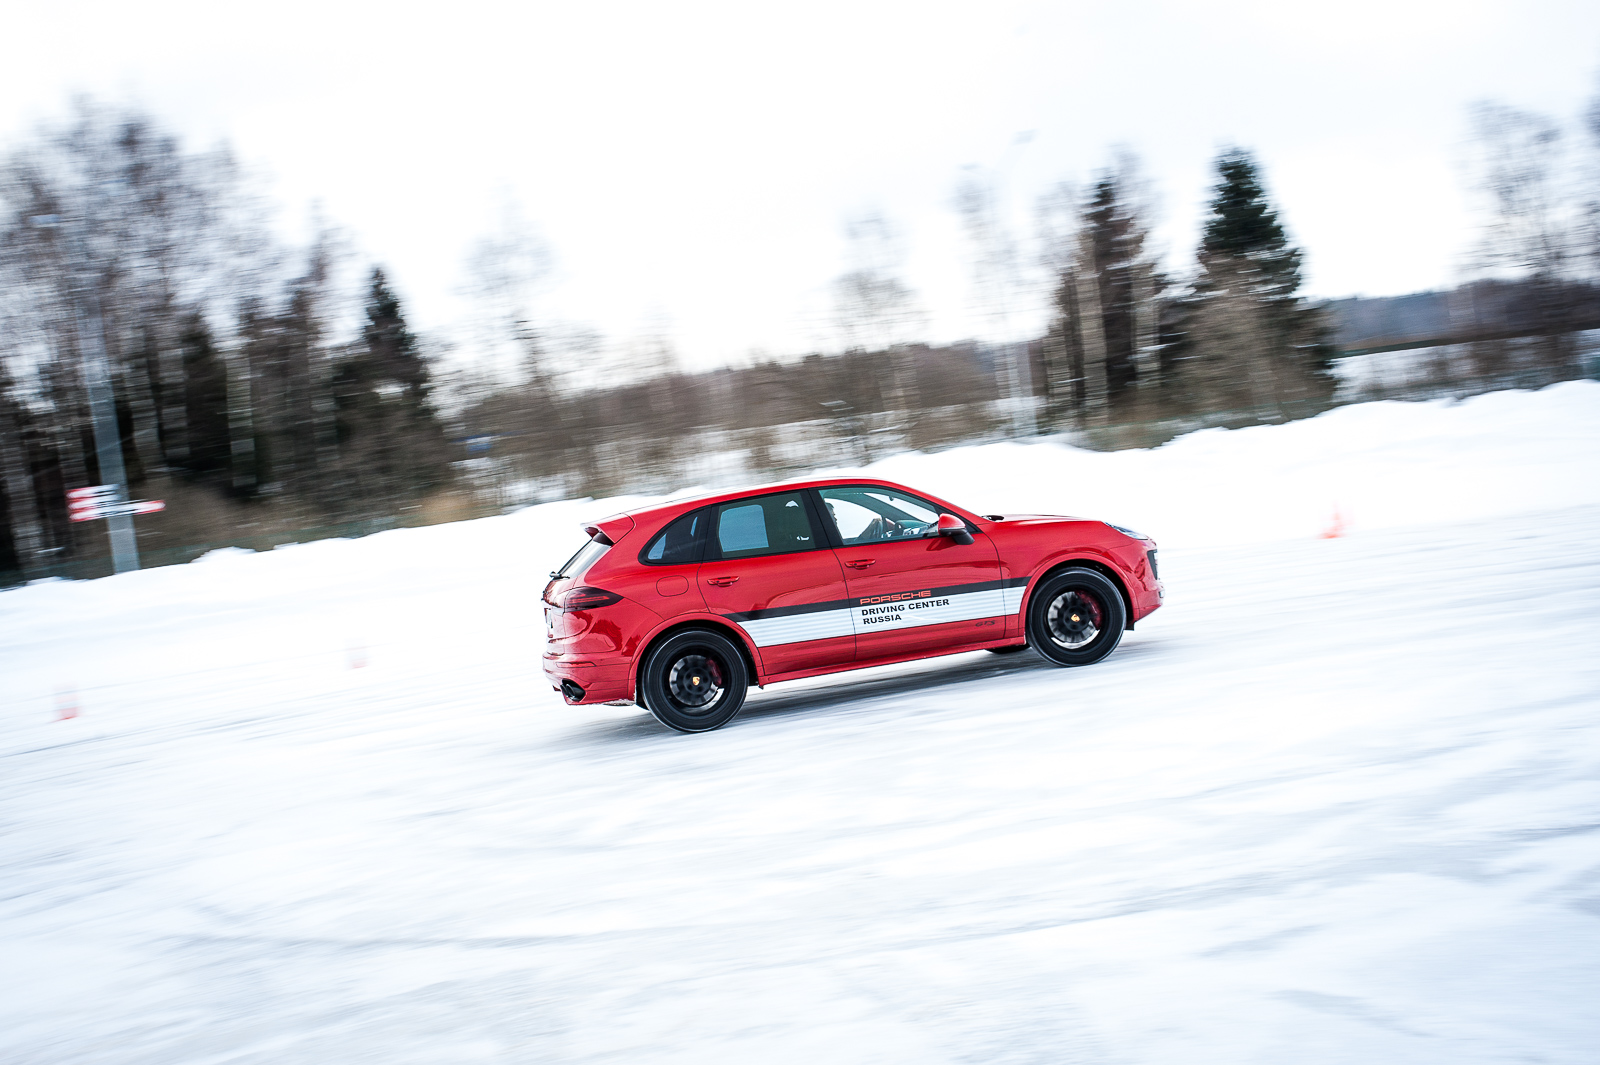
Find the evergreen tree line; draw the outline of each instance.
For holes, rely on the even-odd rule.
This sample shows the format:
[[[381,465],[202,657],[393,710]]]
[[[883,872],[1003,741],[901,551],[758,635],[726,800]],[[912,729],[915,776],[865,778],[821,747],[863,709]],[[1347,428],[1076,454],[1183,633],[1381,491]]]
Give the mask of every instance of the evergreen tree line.
[[[64,492],[100,482],[90,383],[101,370],[109,383],[130,495],[167,499],[168,511],[138,520],[142,551],[177,559],[191,546],[252,539],[261,543],[457,516],[531,499],[665,488],[708,478],[775,474],[1012,432],[1089,431],[1126,424],[1272,421],[1316,412],[1333,402],[1335,345],[1328,311],[1302,296],[1303,253],[1290,241],[1254,158],[1238,148],[1220,154],[1192,272],[1173,276],[1151,244],[1149,204],[1129,160],[1096,175],[1080,195],[1056,194],[1041,226],[1052,310],[1045,334],[1028,343],[933,346],[912,342],[920,320],[914,293],[897,278],[893,229],[879,217],[856,225],[852,268],[838,284],[845,352],[685,374],[659,349],[599,383],[571,386],[574,346],[536,328],[513,291],[530,266],[484,261],[481,284],[495,290],[496,346],[521,360],[516,380],[438,380],[387,276],[372,266],[356,292],[343,287],[339,243],[326,232],[304,251],[285,250],[270,234],[263,205],[226,151],[188,152],[143,116],[82,107],[72,121],[0,159],[0,581],[60,572],[106,555],[104,523],[70,523]],[[1576,327],[1570,295],[1600,268],[1600,196],[1557,203],[1549,131],[1537,117],[1488,107],[1479,111],[1482,180],[1491,218],[1480,266],[1498,273],[1503,316],[1556,339]],[[1005,314],[1009,245],[980,189],[965,199],[982,285]],[[1573,373],[1570,344],[1548,357],[1554,376]]]
[[[1041,348],[1048,423],[1088,428],[1104,423],[1220,412],[1267,412],[1281,417],[1312,413],[1331,397],[1335,383],[1329,369],[1336,353],[1325,314],[1300,296],[1302,253],[1290,243],[1263,186],[1257,163],[1246,151],[1231,148],[1215,160],[1216,179],[1196,256],[1197,271],[1187,286],[1164,274],[1149,246],[1149,228],[1138,198],[1136,173],[1130,162],[1097,175],[1077,211],[1076,225],[1059,238],[1053,300],[1055,314]]]
[[[145,548],[234,538],[258,527],[318,526],[395,514],[449,483],[451,459],[427,364],[381,269],[371,269],[364,291],[364,322],[356,338],[339,337],[332,326],[345,301],[334,282],[331,238],[294,257],[270,240],[262,211],[235,163],[223,152],[187,152],[144,117],[83,107],[73,121],[0,160],[0,571],[25,578],[106,553],[104,522],[69,523],[64,492],[104,481],[97,458],[90,383],[102,350],[131,497],[166,497],[169,511],[140,521]]]
[[[1411,385],[1438,388],[1534,387],[1585,373],[1576,333],[1600,325],[1600,100],[1598,95],[1588,117],[1593,164],[1568,168],[1554,152],[1561,130],[1540,116],[1486,104],[1474,109],[1476,187],[1488,225],[1464,266],[1471,281],[1450,292],[1421,294],[1396,300],[1310,302],[1301,295],[1303,252],[1290,242],[1251,154],[1235,147],[1220,154],[1192,274],[1183,278],[1165,277],[1148,246],[1149,232],[1135,168],[1127,161],[1096,176],[1064,234],[1054,234],[1054,316],[1040,349],[1048,424],[1082,429],[1158,419],[1275,420],[1314,413],[1331,403],[1338,383],[1332,362],[1343,353],[1430,347]],[[1372,305],[1406,302],[1422,314],[1393,313],[1380,326]]]

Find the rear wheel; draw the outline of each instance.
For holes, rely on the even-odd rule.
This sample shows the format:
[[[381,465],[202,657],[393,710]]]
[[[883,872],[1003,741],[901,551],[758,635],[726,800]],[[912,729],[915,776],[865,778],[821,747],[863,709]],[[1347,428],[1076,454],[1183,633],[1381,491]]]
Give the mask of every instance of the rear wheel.
[[[694,628],[673,635],[650,650],[641,671],[640,686],[646,708],[665,726],[681,732],[702,732],[717,729],[733,718],[742,706],[748,686],[748,672],[742,654],[731,640],[717,632]]]
[[[1100,572],[1085,568],[1071,568],[1048,577],[1037,587],[1030,600],[1026,623],[1029,644],[1054,663],[1067,666],[1089,665],[1102,659],[1118,646],[1126,624],[1126,607],[1118,588]]]

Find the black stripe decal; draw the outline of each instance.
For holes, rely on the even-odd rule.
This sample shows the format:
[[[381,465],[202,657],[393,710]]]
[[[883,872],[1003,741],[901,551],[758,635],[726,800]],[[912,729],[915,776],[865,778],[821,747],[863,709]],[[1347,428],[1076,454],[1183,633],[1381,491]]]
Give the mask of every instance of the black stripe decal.
[[[746,612],[738,612],[721,615],[732,621],[740,622],[859,607],[864,598],[877,602],[906,601],[912,600],[890,600],[880,596],[868,596],[764,609]],[[899,594],[927,598],[979,592],[1007,588],[1025,587],[1029,580],[1026,576],[924,589],[917,589],[912,593],[884,593],[884,597]],[[914,592],[927,592],[922,596],[916,596]]]
[[[829,601],[780,607],[744,612],[729,613],[722,615],[732,621],[740,622],[770,618],[785,617],[834,610],[849,609],[855,601],[850,599],[839,599]]]

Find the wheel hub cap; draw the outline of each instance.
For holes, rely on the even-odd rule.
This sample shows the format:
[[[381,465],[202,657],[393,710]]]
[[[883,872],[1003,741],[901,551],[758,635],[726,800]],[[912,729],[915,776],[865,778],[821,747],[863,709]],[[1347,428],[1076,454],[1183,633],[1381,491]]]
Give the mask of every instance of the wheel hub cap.
[[[724,693],[724,679],[719,664],[714,660],[702,654],[688,654],[676,661],[669,674],[667,687],[674,701],[687,710],[702,711],[713,708]]]
[[[1059,595],[1051,602],[1047,618],[1050,639],[1057,645],[1068,650],[1077,650],[1091,643],[1102,631],[1104,614],[1102,606],[1094,596],[1081,589],[1069,589]]]

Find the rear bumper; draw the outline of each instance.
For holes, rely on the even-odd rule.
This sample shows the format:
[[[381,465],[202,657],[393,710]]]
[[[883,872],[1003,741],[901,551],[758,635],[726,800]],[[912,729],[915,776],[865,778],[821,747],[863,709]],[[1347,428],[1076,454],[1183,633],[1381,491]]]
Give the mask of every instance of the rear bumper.
[[[568,704],[590,704],[633,699],[631,662],[620,657],[569,652],[545,651],[542,660],[543,673],[556,691],[561,691]],[[582,696],[574,697],[573,686],[581,690]]]

